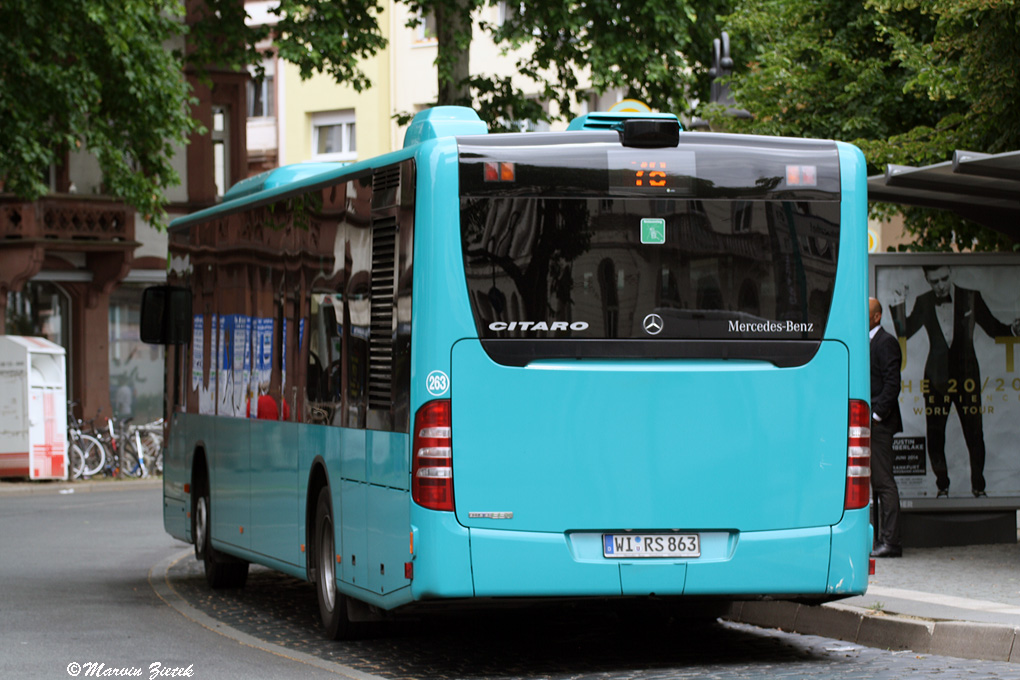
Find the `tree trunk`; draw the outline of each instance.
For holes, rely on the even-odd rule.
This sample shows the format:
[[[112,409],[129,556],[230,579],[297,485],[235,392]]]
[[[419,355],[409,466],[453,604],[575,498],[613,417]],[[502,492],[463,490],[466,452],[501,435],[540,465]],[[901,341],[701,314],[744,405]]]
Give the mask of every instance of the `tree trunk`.
[[[438,75],[438,105],[471,105],[471,96],[468,81],[470,74],[470,47],[473,27],[471,14],[475,4],[472,0],[454,0],[450,2],[437,2],[434,7],[438,45],[437,69]]]

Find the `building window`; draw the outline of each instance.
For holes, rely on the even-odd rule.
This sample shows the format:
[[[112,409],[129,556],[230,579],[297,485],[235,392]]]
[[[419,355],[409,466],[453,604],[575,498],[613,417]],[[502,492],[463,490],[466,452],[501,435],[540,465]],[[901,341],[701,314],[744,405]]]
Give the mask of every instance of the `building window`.
[[[260,79],[252,78],[247,85],[247,118],[273,117],[274,113],[274,79],[272,75],[267,74]]]
[[[417,24],[415,28],[415,35],[414,39],[415,43],[435,43],[437,40],[437,33],[436,20],[434,12],[429,12],[424,15],[419,14],[417,17]]]
[[[501,26],[517,18],[524,13],[524,3],[505,0],[498,1],[498,25]]]
[[[230,173],[229,160],[230,156],[229,139],[229,111],[226,106],[212,106],[213,120],[211,135],[213,146],[214,168],[214,178],[217,190],[217,196],[222,197],[228,188]]]
[[[5,323],[6,334],[13,335],[43,337],[63,347],[67,353],[66,367],[67,371],[66,379],[67,395],[72,394],[71,333],[71,300],[66,291],[59,285],[49,281],[32,280],[25,283],[21,292],[7,292]]]
[[[114,414],[119,418],[132,418],[139,424],[155,420],[162,415],[164,387],[163,360],[163,346],[143,344],[140,339],[139,326],[141,299],[145,284],[125,284],[121,285],[111,293],[109,303],[109,352],[110,398]]]
[[[357,154],[355,117],[353,111],[343,111],[314,114],[312,120],[313,131],[312,138],[312,156],[314,160],[356,160]]]
[[[7,292],[6,320],[6,334],[14,335],[43,337],[69,350],[70,330],[69,298],[65,291],[56,284],[46,281],[33,280],[26,283],[21,292]]]
[[[246,112],[247,118],[266,118],[275,116],[275,58],[264,58],[261,63],[262,71],[261,78],[254,66],[249,66],[250,79],[247,84]]]

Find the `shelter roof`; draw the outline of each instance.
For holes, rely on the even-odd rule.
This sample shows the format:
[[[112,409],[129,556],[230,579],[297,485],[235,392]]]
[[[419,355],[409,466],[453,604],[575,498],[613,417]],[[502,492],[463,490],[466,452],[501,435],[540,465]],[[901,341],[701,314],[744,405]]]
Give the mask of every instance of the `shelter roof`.
[[[992,154],[955,150],[952,161],[921,167],[888,165],[884,175],[876,175],[868,178],[869,200],[945,209],[1004,234],[1020,242],[1020,151]]]

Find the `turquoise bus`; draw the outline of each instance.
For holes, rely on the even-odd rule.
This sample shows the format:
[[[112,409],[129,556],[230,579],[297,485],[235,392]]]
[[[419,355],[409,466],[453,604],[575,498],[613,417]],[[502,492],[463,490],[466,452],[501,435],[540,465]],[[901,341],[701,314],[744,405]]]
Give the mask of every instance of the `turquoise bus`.
[[[470,108],[438,107],[417,114],[399,151],[350,165],[312,164],[282,167],[240,183],[216,206],[177,220],[169,228],[169,283],[144,294],[143,338],[168,345],[164,515],[167,532],[194,545],[211,587],[241,587],[253,562],[314,583],[326,632],[331,639],[354,635],[363,623],[393,610],[566,598],[807,598],[821,601],[865,592],[870,551],[866,176],[860,151],[846,143],[683,131],[675,115],[590,112],[560,132],[492,134]]]

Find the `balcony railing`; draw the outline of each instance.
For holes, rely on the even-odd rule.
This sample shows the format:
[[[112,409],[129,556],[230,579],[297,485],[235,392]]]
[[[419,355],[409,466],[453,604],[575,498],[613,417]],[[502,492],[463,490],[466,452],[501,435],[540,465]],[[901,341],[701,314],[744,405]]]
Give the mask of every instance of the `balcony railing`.
[[[11,196],[0,195],[0,240],[46,239],[108,242],[113,241],[132,241],[134,237],[134,210],[125,204],[111,199],[73,196],[50,195],[34,202],[27,202]]]

